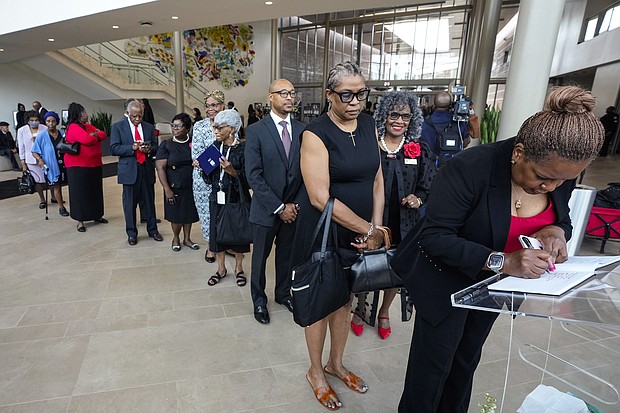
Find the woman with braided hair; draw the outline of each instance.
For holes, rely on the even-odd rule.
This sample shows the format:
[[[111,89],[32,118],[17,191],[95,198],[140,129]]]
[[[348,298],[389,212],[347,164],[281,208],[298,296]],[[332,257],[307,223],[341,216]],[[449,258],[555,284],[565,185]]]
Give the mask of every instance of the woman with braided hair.
[[[524,278],[538,278],[555,263],[567,260],[566,242],[572,236],[568,202],[578,176],[596,157],[605,137],[603,127],[593,114],[595,99],[589,92],[573,86],[555,88],[548,97],[546,108],[527,119],[522,125],[516,137],[466,150],[453,158],[440,169],[432,184],[426,215],[402,242],[391,263],[393,269],[401,275],[416,308],[414,330],[403,392],[398,412],[439,412],[464,413],[468,410],[474,373],[481,356],[482,347],[498,314],[452,307],[450,298],[452,294],[500,272]],[[527,235],[540,239],[544,250],[523,249],[518,240],[518,235]]]

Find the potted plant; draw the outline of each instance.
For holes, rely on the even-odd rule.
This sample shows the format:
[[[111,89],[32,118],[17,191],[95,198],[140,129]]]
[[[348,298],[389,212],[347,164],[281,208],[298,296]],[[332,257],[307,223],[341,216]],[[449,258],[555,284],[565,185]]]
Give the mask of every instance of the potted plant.
[[[486,106],[482,119],[480,123],[480,144],[490,143],[495,142],[499,127],[499,123],[501,114],[501,110],[494,107],[490,107]]]
[[[100,111],[98,111],[89,116],[89,122],[98,129],[104,131],[109,138],[111,131],[112,119],[112,115],[108,113]],[[102,143],[102,155],[105,156],[110,155],[109,143],[109,139],[105,139]]]

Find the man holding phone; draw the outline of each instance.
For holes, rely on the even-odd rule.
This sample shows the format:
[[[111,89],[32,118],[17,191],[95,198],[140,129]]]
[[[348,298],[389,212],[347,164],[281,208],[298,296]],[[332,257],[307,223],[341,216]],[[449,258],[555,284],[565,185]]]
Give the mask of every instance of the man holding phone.
[[[122,202],[126,225],[126,230],[129,245],[137,245],[136,208],[139,202],[143,207],[144,217],[147,221],[147,231],[149,236],[157,241],[164,241],[158,230],[155,216],[154,195],[155,172],[153,164],[153,156],[157,151],[158,143],[154,128],[150,123],[142,122],[143,114],[143,105],[137,101],[132,101],[127,105],[128,117],[116,123],[112,127],[110,142],[111,154],[119,157],[118,168],[118,183],[123,185]]]

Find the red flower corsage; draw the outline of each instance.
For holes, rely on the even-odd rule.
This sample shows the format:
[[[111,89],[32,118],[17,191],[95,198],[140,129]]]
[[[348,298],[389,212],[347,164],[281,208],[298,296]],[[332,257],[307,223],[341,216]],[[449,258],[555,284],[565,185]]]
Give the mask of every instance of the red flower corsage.
[[[419,144],[414,142],[406,143],[403,147],[404,151],[404,155],[409,158],[416,158],[420,156],[421,154],[421,149]]]

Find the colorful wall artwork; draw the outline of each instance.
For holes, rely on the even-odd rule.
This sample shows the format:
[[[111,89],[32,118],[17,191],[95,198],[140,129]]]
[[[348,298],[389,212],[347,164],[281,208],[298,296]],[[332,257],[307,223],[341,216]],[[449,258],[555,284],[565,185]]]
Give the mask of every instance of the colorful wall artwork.
[[[253,72],[253,62],[255,55],[253,48],[254,35],[252,26],[246,25],[227,25],[183,31],[184,45],[183,51],[186,63],[185,76],[195,81],[218,81],[226,90],[238,86],[245,86]],[[127,55],[145,57],[154,62],[162,73],[171,73],[174,69],[174,62],[172,46],[172,33],[164,33],[127,40],[125,47]]]

